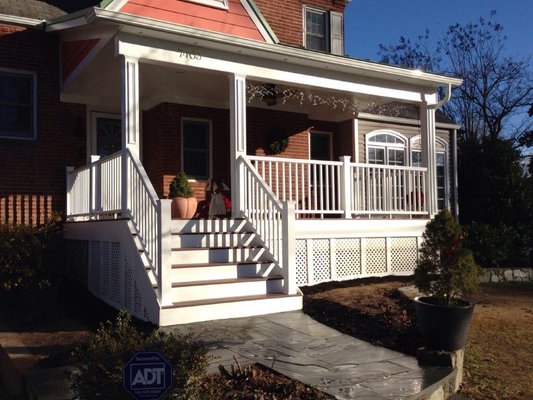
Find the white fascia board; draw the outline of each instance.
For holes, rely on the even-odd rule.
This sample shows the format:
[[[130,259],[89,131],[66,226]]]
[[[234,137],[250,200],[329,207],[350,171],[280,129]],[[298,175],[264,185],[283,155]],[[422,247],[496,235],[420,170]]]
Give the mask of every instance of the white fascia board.
[[[43,23],[45,21],[36,19],[17,16],[4,14],[0,14],[0,22],[3,23],[13,24],[14,25],[26,27],[36,27]]]
[[[200,29],[143,17],[94,8],[95,17],[99,20],[130,26],[135,29],[131,31],[140,33],[147,36],[160,37],[161,33],[166,40],[188,40],[204,47],[213,47],[230,52],[256,56],[268,59],[276,59],[297,64],[314,66],[341,72],[348,72],[354,75],[359,75],[423,86],[430,86],[435,88],[445,85],[459,86],[463,81],[458,78],[406,69],[378,63],[322,53],[283,45],[267,43],[243,38],[236,37]],[[144,31],[139,31],[140,27]]]
[[[416,237],[421,236],[429,219],[423,218],[419,219],[340,219],[330,220],[326,219],[322,220],[317,225],[316,220],[308,219],[299,219],[295,221],[295,234],[297,239],[347,238],[358,237],[370,238],[373,237]]]
[[[382,115],[378,115],[369,113],[360,112],[358,115],[358,119],[367,120],[387,122],[394,123],[421,126],[421,123],[419,119],[414,119]],[[444,129],[459,129],[462,127],[459,125],[451,123],[436,122],[436,127]]]
[[[223,53],[208,49],[198,49],[190,47],[185,48],[175,43],[164,43],[165,48],[157,47],[151,43],[152,39],[139,37],[120,33],[116,38],[116,53],[125,56],[136,58],[142,61],[147,62],[179,65],[183,66],[216,71],[231,74],[239,74],[261,80],[283,82],[306,87],[315,87],[337,91],[383,97],[412,102],[423,102],[424,94],[419,91],[393,88],[339,79],[338,77],[332,78],[321,76],[320,71],[311,71],[302,69],[303,72],[292,72],[285,69],[256,65],[234,61],[220,57]]]

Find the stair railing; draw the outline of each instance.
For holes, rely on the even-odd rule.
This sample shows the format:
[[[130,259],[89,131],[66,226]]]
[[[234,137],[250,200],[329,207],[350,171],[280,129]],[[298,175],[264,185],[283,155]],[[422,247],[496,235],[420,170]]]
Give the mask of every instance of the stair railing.
[[[295,201],[285,201],[281,202],[268,186],[255,168],[246,157],[240,156],[237,161],[238,165],[242,166],[242,175],[239,180],[244,196],[241,210],[245,219],[251,224],[281,269],[284,280],[284,294],[293,294],[297,293],[295,262],[295,234],[294,230],[295,220]]]

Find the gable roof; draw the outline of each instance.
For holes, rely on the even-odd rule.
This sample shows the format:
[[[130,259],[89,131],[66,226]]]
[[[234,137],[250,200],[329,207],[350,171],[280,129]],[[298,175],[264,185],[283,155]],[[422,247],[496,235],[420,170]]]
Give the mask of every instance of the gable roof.
[[[213,4],[209,3],[209,0],[104,0],[99,5],[104,9],[124,13],[140,17],[187,26],[204,30],[226,34],[237,37],[273,43],[278,41],[252,0],[231,0],[221,1],[211,0]]]

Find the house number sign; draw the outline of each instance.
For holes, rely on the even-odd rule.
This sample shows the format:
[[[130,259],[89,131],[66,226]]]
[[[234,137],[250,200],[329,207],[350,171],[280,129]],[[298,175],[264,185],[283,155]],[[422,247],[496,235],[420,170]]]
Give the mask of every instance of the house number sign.
[[[180,55],[180,57],[193,60],[201,60],[202,58],[199,52],[185,49],[179,49]]]

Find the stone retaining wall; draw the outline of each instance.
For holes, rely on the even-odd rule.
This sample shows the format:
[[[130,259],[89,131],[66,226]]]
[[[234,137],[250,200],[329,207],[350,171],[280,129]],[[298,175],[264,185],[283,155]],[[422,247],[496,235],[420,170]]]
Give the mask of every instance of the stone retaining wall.
[[[533,269],[531,268],[514,269],[502,268],[484,268],[483,273],[480,278],[480,282],[483,283],[518,282],[533,282]]]

